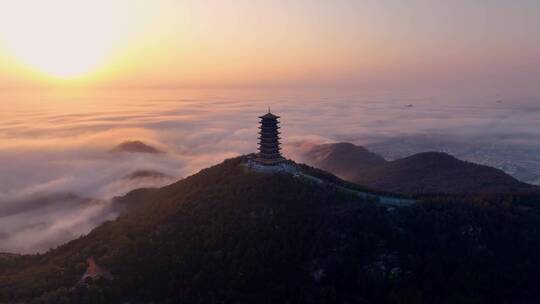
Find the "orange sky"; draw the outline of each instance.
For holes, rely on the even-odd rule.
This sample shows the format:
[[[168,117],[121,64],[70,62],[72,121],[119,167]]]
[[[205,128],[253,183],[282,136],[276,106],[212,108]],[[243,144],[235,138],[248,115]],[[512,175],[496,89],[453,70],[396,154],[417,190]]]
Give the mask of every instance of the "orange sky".
[[[64,0],[38,1],[4,1],[0,6],[0,80],[4,86],[39,86],[53,84],[78,84],[102,86],[357,86],[375,87],[410,86],[418,87],[467,85],[474,81],[479,85],[490,86],[510,85],[534,92],[540,71],[540,39],[538,34],[540,5],[537,1],[432,1],[424,0],[400,1],[395,0],[335,1],[234,1],[132,1],[120,0],[74,1]]]

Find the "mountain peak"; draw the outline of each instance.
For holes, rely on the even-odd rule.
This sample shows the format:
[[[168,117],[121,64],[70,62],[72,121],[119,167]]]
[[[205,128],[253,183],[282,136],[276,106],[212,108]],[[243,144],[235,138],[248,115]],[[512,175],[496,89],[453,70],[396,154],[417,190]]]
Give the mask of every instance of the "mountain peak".
[[[332,143],[313,146],[308,152],[303,155],[308,164],[333,173],[342,178],[350,180],[358,172],[362,172],[387,163],[385,159],[361,146],[353,145],[355,144],[342,142],[340,143]]]
[[[423,153],[418,153],[402,159],[399,161],[415,161],[432,162],[436,162],[440,164],[450,164],[455,162],[460,163],[464,163],[464,161],[458,159],[452,155],[448,154],[444,152],[421,152]]]
[[[112,149],[111,152],[118,153],[118,152],[139,153],[144,153],[157,154],[162,153],[164,152],[160,150],[141,141],[137,140],[133,141],[125,141],[121,143]]]
[[[143,178],[160,179],[170,179],[173,177],[171,176],[166,174],[158,171],[152,170],[136,170],[122,177],[122,179],[127,180],[131,180]]]
[[[466,194],[479,193],[502,194],[508,193],[513,194],[539,192],[538,187],[522,183],[501,170],[460,160],[452,155],[442,152],[423,152],[405,158],[387,162],[381,157],[370,152],[366,149],[349,143],[336,143],[316,146],[304,154],[308,163],[312,165],[329,171],[345,179],[374,189],[405,194],[434,194],[438,193],[453,194]]]

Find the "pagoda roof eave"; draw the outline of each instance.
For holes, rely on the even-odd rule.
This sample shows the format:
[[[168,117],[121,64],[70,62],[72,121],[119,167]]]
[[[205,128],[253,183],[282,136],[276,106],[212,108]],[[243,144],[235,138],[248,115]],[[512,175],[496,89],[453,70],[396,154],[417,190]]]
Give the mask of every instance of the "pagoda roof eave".
[[[267,114],[260,116],[257,118],[266,119],[277,119],[281,117],[275,115],[270,112],[267,113]]]

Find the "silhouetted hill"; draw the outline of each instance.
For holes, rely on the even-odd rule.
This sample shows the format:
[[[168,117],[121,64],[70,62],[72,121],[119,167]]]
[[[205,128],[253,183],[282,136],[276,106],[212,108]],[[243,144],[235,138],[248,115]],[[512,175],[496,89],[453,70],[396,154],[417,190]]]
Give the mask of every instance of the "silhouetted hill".
[[[170,179],[173,177],[171,176],[158,171],[150,170],[138,170],[133,172],[132,172],[121,179],[125,179],[130,180],[145,178],[156,179]]]
[[[521,194],[540,193],[540,188],[519,181],[500,170],[491,167],[465,162],[445,153],[433,152],[421,153],[405,158],[387,162],[364,148],[350,144],[339,143],[316,146],[305,154],[310,164],[327,170],[350,181],[372,188],[391,192],[409,194]],[[315,154],[319,157],[311,157]]]
[[[331,172],[347,180],[354,180],[359,173],[385,164],[387,163],[385,159],[378,155],[369,151],[363,147],[354,145],[350,143],[337,143],[335,144],[326,144],[313,146],[309,151],[303,155],[307,163],[316,167]]]
[[[421,202],[409,207],[389,207],[353,193],[361,190],[325,172],[294,164],[277,173],[261,173],[245,165],[246,157],[229,160],[161,189],[135,191],[122,198],[138,205],[116,220],[101,225],[87,235],[41,255],[25,256],[0,261],[0,302],[52,303],[375,303],[492,303],[535,299],[540,293],[535,285],[540,277],[540,229],[531,229],[540,225],[537,209],[524,210],[508,202],[461,202],[453,201]],[[89,256],[114,279],[88,280],[84,283],[77,283],[86,271]]]
[[[115,147],[110,151],[116,153],[120,152],[137,153],[149,153],[154,154],[163,153],[162,151],[143,142],[139,141],[125,141]]]
[[[518,194],[538,191],[537,187],[523,183],[498,169],[462,161],[448,154],[435,152],[427,152],[390,162],[383,166],[374,169],[365,174],[358,174],[355,182],[375,188],[393,192],[417,194],[436,193],[463,194],[483,193],[500,194]]]

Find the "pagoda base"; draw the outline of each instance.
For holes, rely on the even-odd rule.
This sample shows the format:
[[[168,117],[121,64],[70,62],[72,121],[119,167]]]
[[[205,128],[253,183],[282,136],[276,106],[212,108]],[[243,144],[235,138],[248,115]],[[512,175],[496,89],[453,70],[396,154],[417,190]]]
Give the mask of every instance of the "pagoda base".
[[[268,159],[257,157],[256,159],[255,157],[255,162],[262,165],[269,166],[278,165],[286,161],[285,159],[280,157],[281,158]]]

